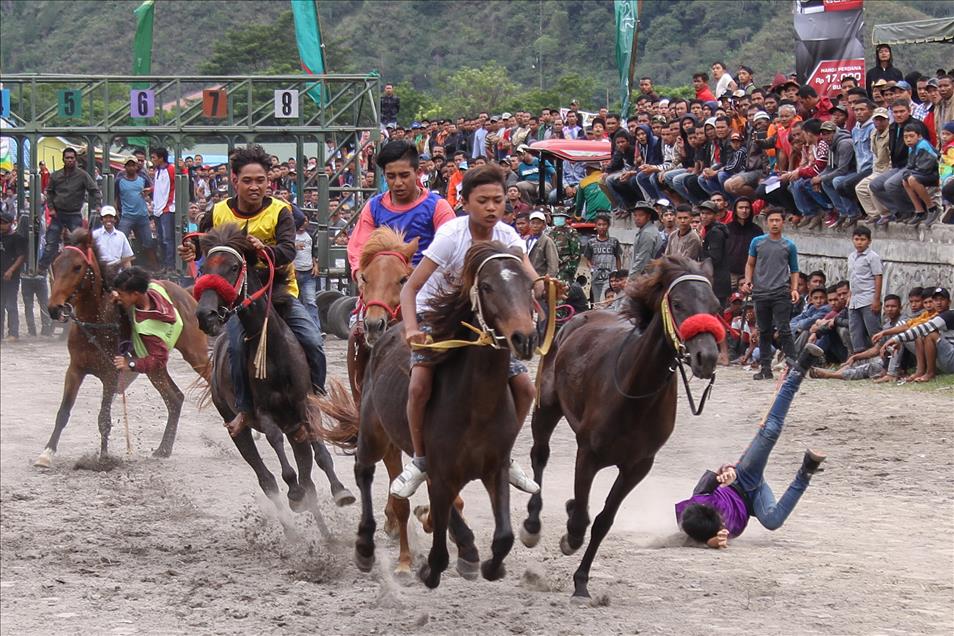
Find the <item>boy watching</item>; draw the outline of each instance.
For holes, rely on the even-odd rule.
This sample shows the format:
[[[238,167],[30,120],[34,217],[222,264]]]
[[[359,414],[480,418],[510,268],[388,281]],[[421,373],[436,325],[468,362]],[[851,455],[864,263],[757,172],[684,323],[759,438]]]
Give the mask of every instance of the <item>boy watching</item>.
[[[881,330],[880,318],[883,275],[883,266],[879,255],[870,248],[871,240],[871,230],[865,226],[858,226],[853,229],[852,238],[855,249],[848,257],[849,280],[851,292],[848,316],[852,353],[862,352],[872,345],[870,337]]]
[[[868,378],[880,378],[895,362],[890,363],[886,366],[885,361],[881,354],[881,345],[876,344],[864,351],[852,354],[841,367],[834,371],[830,371],[819,367],[813,367],[808,374],[813,378],[852,380],[858,380]],[[901,300],[899,296],[890,294],[885,297],[883,305],[883,327],[887,329],[897,326],[900,320],[901,308]],[[899,357],[904,352],[899,352],[894,355]]]
[[[904,126],[903,138],[905,145],[909,148],[907,164],[903,173],[903,186],[915,209],[915,215],[907,221],[908,225],[915,226],[924,221],[929,214],[935,219],[939,212],[926,188],[939,186],[939,172],[938,153],[930,143],[922,137],[920,124],[910,123]]]
[[[882,346],[882,351],[900,348],[901,343],[914,342],[917,356],[917,371],[907,380],[919,383],[927,382],[933,379],[938,371],[942,373],[954,373],[954,311],[950,311],[950,293],[946,288],[938,287],[933,290],[932,297],[935,314],[932,318],[919,325],[895,335]]]

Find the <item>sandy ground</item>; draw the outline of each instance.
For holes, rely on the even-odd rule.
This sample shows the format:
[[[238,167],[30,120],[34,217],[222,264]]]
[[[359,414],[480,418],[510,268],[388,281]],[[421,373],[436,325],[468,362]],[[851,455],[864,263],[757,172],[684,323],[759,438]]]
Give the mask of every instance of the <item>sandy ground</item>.
[[[51,471],[31,466],[49,437],[68,353],[60,342],[34,341],[2,346],[0,444],[0,631],[4,634],[71,633],[411,633],[892,634],[950,634],[954,628],[954,423],[951,386],[875,388],[862,382],[806,381],[766,475],[779,492],[789,482],[807,445],[827,450],[830,459],[785,527],[772,534],[753,524],[726,552],[684,546],[674,533],[673,503],[689,494],[702,470],[737,458],[771,400],[773,385],[752,382],[738,369],[720,371],[713,397],[702,417],[693,417],[681,403],[676,430],[647,479],[628,498],[593,567],[590,588],[596,602],[583,608],[570,603],[571,577],[581,555],[563,557],[557,545],[565,523],[563,503],[570,496],[575,445],[566,425],[558,427],[546,481],[543,539],[532,551],[517,543],[506,563],[509,575],[500,582],[466,581],[450,569],[435,592],[415,580],[397,582],[391,576],[397,546],[378,532],[378,563],[371,574],[361,574],[350,561],[358,508],[334,509],[325,481],[318,481],[325,517],[337,540],[324,541],[310,516],[296,517],[303,538],[289,539],[214,413],[186,405],[172,459],[159,460],[149,457],[160,437],[165,410],[147,382],[137,381],[127,393],[134,456],[125,458],[120,400],[114,405],[112,449],[123,461],[109,473],[73,469],[79,460],[99,448],[95,419],[100,387],[94,378],[85,383]],[[465,492],[467,516],[484,557],[488,554],[492,523],[486,494],[473,483]],[[327,346],[332,374],[343,379],[343,342],[332,339]],[[598,477],[592,502],[601,504],[616,471],[605,471]],[[355,492],[350,457],[335,455],[339,475]],[[529,425],[518,439],[515,455],[529,468]],[[420,559],[429,545],[429,537],[415,526],[412,546]],[[192,380],[187,366],[177,356],[171,366],[181,385]],[[513,494],[514,529],[524,517],[525,496]],[[381,511],[386,484],[380,467],[375,484],[376,506]],[[261,440],[264,458],[274,468],[274,456]]]

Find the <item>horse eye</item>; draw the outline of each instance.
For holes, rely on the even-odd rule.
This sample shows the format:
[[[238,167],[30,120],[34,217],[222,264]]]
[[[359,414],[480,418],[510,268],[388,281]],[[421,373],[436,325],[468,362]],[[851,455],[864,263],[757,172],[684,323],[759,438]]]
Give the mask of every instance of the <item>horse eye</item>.
[[[490,292],[494,289],[493,288],[490,284],[486,283],[480,283],[478,287],[480,291],[485,292]]]
[[[682,305],[679,301],[673,301],[672,304],[672,308],[675,309],[682,309],[683,306]]]
[[[239,268],[239,265],[236,263],[230,267],[230,271],[233,272],[237,272]]]
[[[76,265],[73,267],[73,271],[78,273],[81,269],[81,267],[80,265]]]
[[[405,276],[400,279],[399,284],[400,285],[402,286],[408,282],[409,277]]]
[[[366,284],[367,282],[366,278],[365,278],[364,274],[359,274],[359,279],[360,277],[361,282]]]

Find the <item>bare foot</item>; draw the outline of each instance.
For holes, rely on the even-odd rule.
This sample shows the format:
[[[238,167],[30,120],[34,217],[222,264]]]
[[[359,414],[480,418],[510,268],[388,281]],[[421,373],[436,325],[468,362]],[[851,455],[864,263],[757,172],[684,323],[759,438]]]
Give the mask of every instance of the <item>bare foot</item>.
[[[882,383],[893,382],[897,380],[897,376],[896,376],[886,374],[872,380],[873,383]]]
[[[912,379],[911,381],[917,383],[923,383],[928,382],[933,380],[936,374],[930,373],[924,373]]]
[[[248,427],[246,414],[244,412],[240,412],[229,422],[224,423],[225,428],[227,429],[231,437],[235,438],[243,431]]]

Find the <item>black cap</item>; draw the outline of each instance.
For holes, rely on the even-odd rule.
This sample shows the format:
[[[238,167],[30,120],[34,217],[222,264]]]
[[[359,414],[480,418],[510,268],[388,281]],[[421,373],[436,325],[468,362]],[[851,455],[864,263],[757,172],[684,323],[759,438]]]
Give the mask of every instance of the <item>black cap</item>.
[[[935,287],[931,293],[931,297],[935,297],[940,296],[950,301],[950,292],[946,288],[940,287]]]

